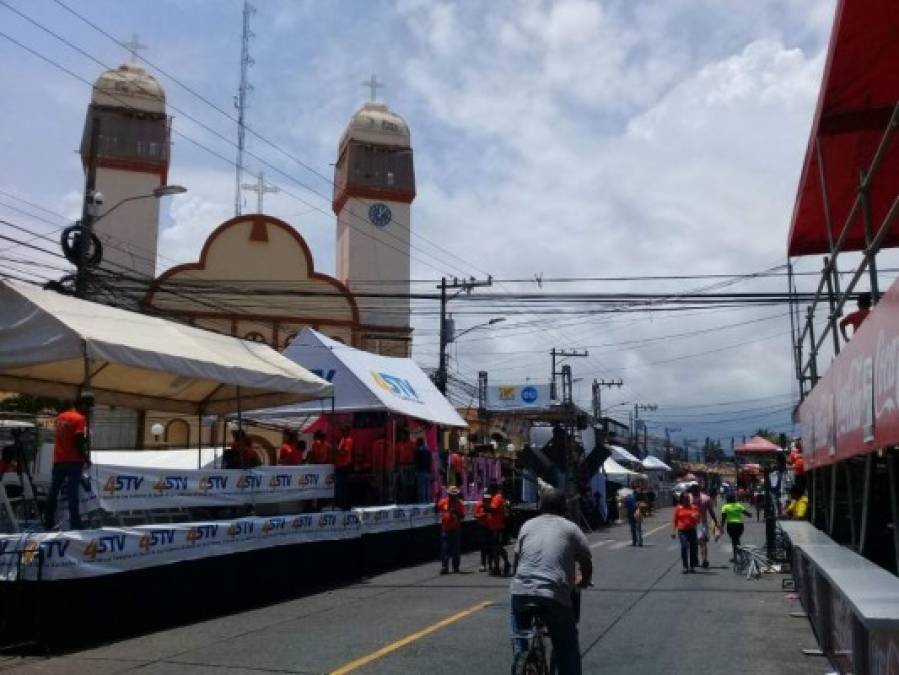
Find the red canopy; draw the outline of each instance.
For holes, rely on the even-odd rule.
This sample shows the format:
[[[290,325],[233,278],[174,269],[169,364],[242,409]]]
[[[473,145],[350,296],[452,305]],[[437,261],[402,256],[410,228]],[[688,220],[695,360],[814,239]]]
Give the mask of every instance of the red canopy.
[[[734,449],[735,454],[740,455],[746,454],[747,455],[774,454],[778,452],[782,449],[775,444],[760,436],[754,436],[748,441]]]
[[[819,174],[818,145],[820,149],[834,239],[836,241],[857,193],[860,171],[868,168],[899,96],[899,4],[893,0],[838,0],[821,89],[797,193],[788,241],[788,256],[828,253],[830,249]],[[896,140],[876,173],[869,193],[873,232],[877,230],[899,188],[899,139]],[[859,250],[865,247],[863,222],[860,213],[853,222],[842,250]],[[883,242],[886,247],[899,245],[899,226]]]

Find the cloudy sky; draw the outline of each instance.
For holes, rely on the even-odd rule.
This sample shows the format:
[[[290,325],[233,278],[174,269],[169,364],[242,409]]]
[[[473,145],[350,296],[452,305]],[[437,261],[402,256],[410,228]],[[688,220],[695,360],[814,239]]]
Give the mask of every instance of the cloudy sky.
[[[249,171],[263,170],[283,191],[266,199],[266,210],[292,223],[310,243],[319,270],[333,273],[335,225],[330,209],[330,176],[340,134],[350,115],[366,98],[361,82],[374,72],[387,85],[381,95],[412,127],[418,191],[413,208],[413,276],[424,290],[443,274],[511,279],[752,273],[785,263],[786,232],[821,75],[833,9],[831,0],[580,0],[496,2],[256,0],[249,125],[287,154],[250,138]],[[594,315],[524,315],[511,305],[505,323],[465,335],[451,350],[451,368],[470,382],[485,368],[495,384],[546,380],[551,348],[588,348],[590,357],[571,361],[579,398],[588,399],[592,378],[622,378],[626,386],[603,394],[610,411],[624,416],[634,401],[659,405],[647,418],[653,433],[676,427],[675,437],[739,437],[761,426],[788,430],[787,409],[794,397],[786,307],[733,308],[693,313]],[[127,52],[53,0],[2,0],[0,31],[71,71],[64,72],[0,36],[0,138],[5,156],[0,170],[0,216],[45,233],[77,213],[83,178],[77,153],[90,86],[102,68],[126,60]],[[242,4],[236,0],[64,0],[64,4],[121,40],[136,32],[150,48],[142,55],[230,114],[238,77]],[[195,259],[207,234],[232,213],[234,147],[188,117],[233,140],[236,134],[232,121],[163,75],[176,131],[170,180],[191,190],[165,204],[159,268]],[[659,282],[497,283],[492,292],[675,292],[709,286],[714,279]],[[435,316],[416,315],[415,357],[426,367],[437,361]],[[785,279],[741,281],[732,290],[785,289]],[[4,6],[12,6],[96,59],[79,53]],[[459,301],[456,327],[462,330],[490,317],[468,315]],[[4,255],[40,256],[20,246]]]

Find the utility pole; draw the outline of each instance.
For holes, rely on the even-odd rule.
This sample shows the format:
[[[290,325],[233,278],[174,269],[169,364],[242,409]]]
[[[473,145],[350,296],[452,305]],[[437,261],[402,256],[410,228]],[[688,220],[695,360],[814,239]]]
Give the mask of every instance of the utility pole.
[[[614,380],[594,379],[592,386],[592,393],[593,413],[594,419],[597,423],[601,416],[601,388],[623,387],[623,381],[620,379]]]
[[[82,213],[80,226],[76,231],[78,237],[74,241],[76,252],[76,259],[75,296],[81,298],[86,298],[88,294],[90,273],[88,261],[91,256],[91,248],[94,243],[93,222],[96,215],[97,204],[95,199],[96,165],[101,126],[100,117],[94,117],[91,122],[91,131],[87,170]]]
[[[589,356],[588,350],[564,349],[560,349],[554,348],[550,351],[552,364],[551,369],[551,380],[550,399],[554,401],[557,397],[556,377],[559,373],[557,371],[557,363],[561,363],[561,361],[567,358],[578,357],[585,357]]]
[[[634,425],[632,434],[634,449],[638,451],[638,457],[639,455],[639,435],[638,428],[640,420],[639,415],[639,410],[650,411],[656,411],[659,407],[655,404],[645,404],[635,403],[633,415]],[[648,434],[646,430],[646,426],[644,421],[644,450],[645,452],[648,438]]]
[[[441,291],[440,327],[439,364],[435,383],[439,391],[445,395],[447,384],[447,356],[446,352],[447,346],[453,339],[454,328],[447,319],[447,303],[465,291],[469,295],[474,288],[492,286],[492,276],[488,276],[487,280],[481,281],[471,278],[466,280],[455,278],[449,284],[446,277],[441,278],[441,283],[437,288]],[[457,291],[451,296],[447,295],[449,290]]]
[[[240,68],[240,79],[238,91],[233,104],[237,110],[238,135],[235,184],[235,215],[241,215],[241,206],[242,196],[241,192],[245,143],[245,118],[248,94],[254,89],[248,80],[248,68],[255,63],[249,52],[249,43],[254,34],[250,28],[250,18],[257,10],[245,0],[243,7],[243,17]]]

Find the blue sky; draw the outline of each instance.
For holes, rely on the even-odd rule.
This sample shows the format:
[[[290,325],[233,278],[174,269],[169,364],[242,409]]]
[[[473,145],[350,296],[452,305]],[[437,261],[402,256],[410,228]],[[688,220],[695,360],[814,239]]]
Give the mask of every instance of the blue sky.
[[[367,96],[360,83],[373,73],[386,83],[382,98],[411,125],[419,193],[413,208],[413,278],[434,280],[442,272],[502,278],[636,274],[745,273],[781,264],[795,188],[816,98],[833,9],[832,0],[712,0],[496,2],[256,0],[249,125],[323,176],[330,176],[342,127]],[[605,396],[610,406],[638,400],[660,404],[655,426],[685,426],[687,435],[741,435],[760,425],[785,427],[792,384],[786,316],[767,309],[711,312],[707,315],[545,322],[524,333],[503,327],[470,335],[453,348],[452,367],[469,380],[489,365],[496,383],[546,379],[549,348],[597,345],[588,360],[573,363],[580,397],[587,397],[592,377],[623,376],[628,386]],[[90,88],[0,38],[0,137],[6,161],[0,163],[0,189],[70,217],[77,212],[83,177],[77,153]],[[236,0],[64,0],[70,7],[124,41],[135,31],[151,49],[141,54],[230,113],[238,77],[241,3]],[[233,167],[176,136],[170,180],[191,190],[165,204],[160,267],[196,258],[206,234],[232,213]],[[250,137],[248,148],[273,166],[247,159],[251,174],[262,168],[283,193],[266,198],[266,210],[293,223],[309,242],[320,270],[334,271],[334,221],[329,204],[330,182]],[[127,59],[127,52],[50,0],[4,0],[112,67]],[[91,82],[102,68],[0,5],[0,29]],[[233,140],[234,123],[160,75],[171,104]],[[175,129],[232,159],[234,148],[172,110]],[[417,317],[415,355],[426,366],[436,362],[434,317]],[[617,344],[735,323],[769,316],[750,332],[737,328],[634,346]],[[0,206],[0,215],[46,232],[64,221],[45,213],[52,225]],[[590,286],[592,290],[673,290],[670,284]],[[682,406],[751,400],[708,410]],[[536,291],[533,285],[507,285],[500,290]],[[460,329],[476,319],[459,317]]]

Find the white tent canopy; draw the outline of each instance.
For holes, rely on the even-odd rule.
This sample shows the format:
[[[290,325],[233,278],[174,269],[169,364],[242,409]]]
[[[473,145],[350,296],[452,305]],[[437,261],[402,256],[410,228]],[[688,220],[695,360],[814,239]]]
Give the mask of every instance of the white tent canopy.
[[[616,445],[608,444],[607,446],[611,453],[612,458],[618,462],[623,461],[632,462],[636,464],[640,464],[641,460],[624,448]]]
[[[333,383],[335,388],[334,412],[383,411],[404,415],[448,427],[466,427],[467,425],[452,405],[436,388],[427,376],[412,359],[387,357],[353,348],[331,339],[310,328],[304,328],[284,352],[284,356],[306,366],[315,373]],[[246,418],[279,426],[297,426],[296,418],[325,412],[331,408],[320,404],[303,404],[247,413]]]
[[[672,469],[661,460],[654,456],[649,455],[641,461],[644,470],[651,471],[671,471]]]
[[[149,316],[103,305],[16,283],[1,281],[0,292],[0,390],[74,400],[83,386],[89,386],[98,403],[181,413],[226,413],[241,408],[255,408],[316,399],[332,395],[333,386],[267,346]]]
[[[609,480],[627,483],[629,479],[646,478],[645,474],[632,471],[622,466],[616,462],[614,458],[610,457],[605,460],[603,466],[603,470]]]

